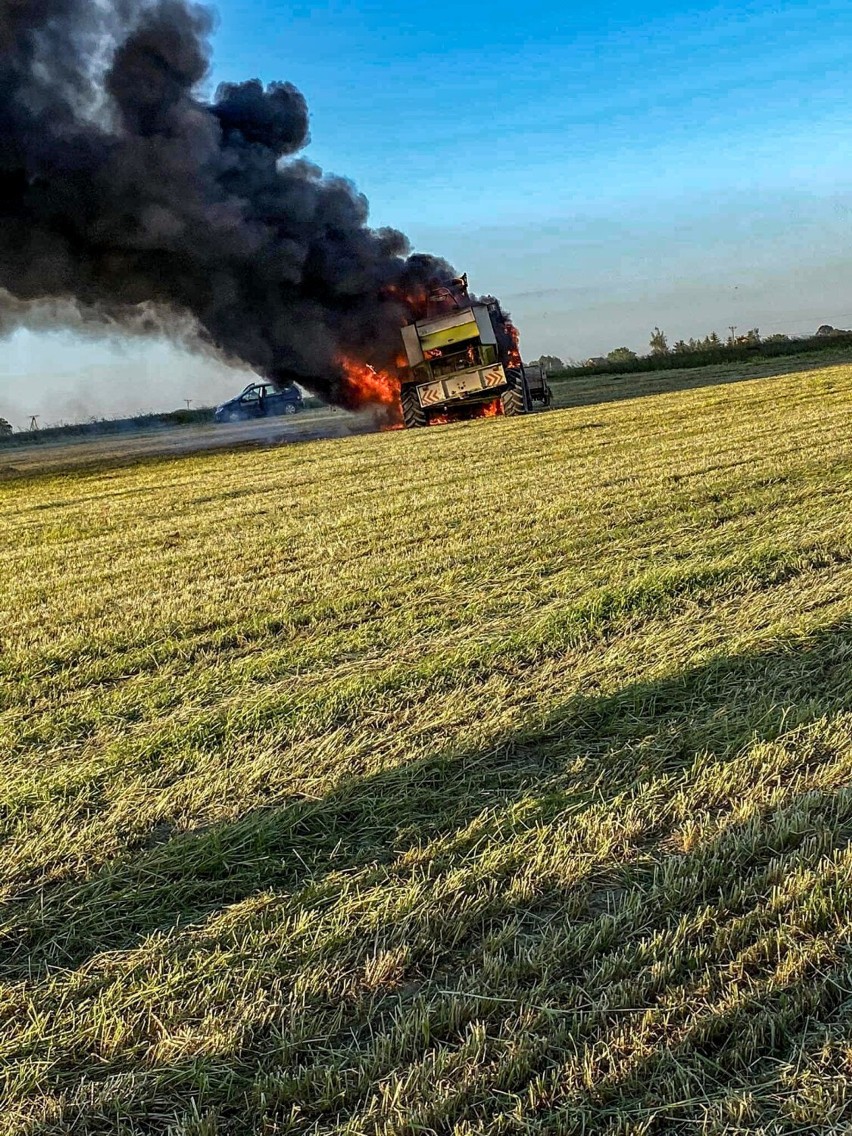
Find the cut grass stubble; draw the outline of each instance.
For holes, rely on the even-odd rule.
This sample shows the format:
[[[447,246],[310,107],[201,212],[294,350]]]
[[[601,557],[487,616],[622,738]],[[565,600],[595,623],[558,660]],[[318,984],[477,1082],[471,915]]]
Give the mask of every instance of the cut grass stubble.
[[[852,365],[577,407],[521,419],[8,479],[0,487],[0,751],[4,767],[0,797],[0,1133],[273,1133],[794,1132],[839,1127],[849,1114],[852,868]]]

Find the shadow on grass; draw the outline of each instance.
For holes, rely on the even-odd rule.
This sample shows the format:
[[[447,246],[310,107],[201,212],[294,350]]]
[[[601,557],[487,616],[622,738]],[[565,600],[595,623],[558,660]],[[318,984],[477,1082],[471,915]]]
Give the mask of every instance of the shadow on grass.
[[[817,1100],[816,1122],[831,1120],[835,1110],[817,1076],[793,1087],[783,1065],[817,1064],[825,1074],[827,1043],[836,1046],[828,1081],[845,1081],[852,963],[847,950],[838,952],[838,925],[852,920],[852,897],[839,886],[844,866],[833,858],[852,838],[852,791],[805,793],[685,854],[663,854],[624,873],[620,897],[603,910],[579,909],[575,887],[553,890],[536,926],[517,929],[530,912],[504,892],[459,933],[435,934],[432,913],[410,920],[404,931],[419,948],[410,960],[407,984],[363,991],[305,991],[291,1002],[292,974],[281,982],[282,1011],[270,1019],[268,1001],[261,1001],[256,1022],[249,1011],[239,1046],[172,1062],[118,1056],[55,1065],[49,1080],[66,1098],[29,1132],[146,1133],[240,1136],[247,1131],[448,1133],[463,1130],[506,1132],[680,1131],[717,1116],[719,1131],[753,1131],[725,1124],[746,1115],[756,1124],[783,1121],[783,1106]],[[785,872],[812,872],[815,881],[784,906],[767,902]],[[340,941],[324,962],[346,971],[353,964]],[[262,917],[249,915],[238,931],[250,935]],[[509,925],[502,948],[494,946],[494,928]],[[379,1084],[395,1089],[391,1103],[376,1090]],[[269,977],[260,986],[269,999]],[[19,1056],[37,1058],[38,1048]]]
[[[852,706],[852,626],[843,623],[816,636],[781,645],[772,652],[720,658],[660,681],[634,684],[608,697],[576,697],[541,725],[494,738],[487,750],[443,753],[372,776],[346,781],[325,797],[249,814],[231,823],[173,836],[159,827],[148,844],[81,880],[67,880],[42,890],[35,898],[5,904],[0,942],[0,979],[32,978],[51,966],[76,967],[102,951],[131,948],[144,935],[204,919],[222,908],[265,890],[292,891],[317,884],[327,874],[394,862],[405,849],[457,834],[482,813],[534,798],[543,821],[634,792],[662,777],[681,775],[703,750],[724,761],[753,739],[770,739],[796,726]]]
[[[760,1117],[779,1115],[781,1057],[818,1049],[823,1033],[841,1028],[849,1007],[850,960],[837,931],[852,919],[852,900],[839,859],[852,837],[852,789],[814,789],[739,823],[723,823],[713,839],[684,851],[667,846],[667,821],[648,827],[605,868],[578,880],[549,882],[532,901],[512,889],[519,863],[493,868],[495,886],[463,913],[442,893],[422,911],[393,916],[361,953],[395,942],[411,946],[400,983],[346,994],[318,988],[305,995],[300,1017],[250,1023],[237,1049],[174,1063],[72,1061],[55,1071],[55,1088],[69,1091],[85,1077],[90,1099],[65,1105],[41,1131],[112,1132],[119,1117],[147,1132],[173,1131],[162,1118],[210,1114],[211,1132],[334,1130],[346,1118],[378,1120],[374,1084],[396,1077],[402,1082],[395,1131],[451,1132],[466,1122],[500,1132],[522,1093],[525,1131],[627,1130],[653,1112],[659,1132],[724,1110],[733,1090],[768,1092]],[[405,852],[437,838],[435,879],[460,867],[486,837],[498,842],[594,809],[618,809],[653,785],[673,786],[704,752],[720,775],[744,747],[852,708],[852,626],[845,622],[762,653],[720,658],[660,681],[634,684],[609,697],[575,699],[539,727],[516,731],[480,752],[448,753],[342,786],[320,801],[300,802],[141,850],[83,882],[63,884],[8,912],[3,978],[40,977],[50,965],[77,967],[99,952],[132,947],[151,931],[199,921],[240,900],[265,891],[318,913],[333,903],[336,873],[374,872],[365,885],[379,887]],[[210,949],[229,949],[235,934],[251,936],[265,916],[250,912],[229,932],[210,931]],[[795,770],[814,774],[839,756],[828,747],[803,747]],[[325,964],[351,967],[350,940],[331,939]],[[478,1072],[468,1064],[471,1030],[482,1027]],[[814,878],[779,898],[778,887],[794,871]],[[594,1063],[593,1085],[583,1072],[584,1054]],[[722,821],[733,805],[726,798],[717,804]]]

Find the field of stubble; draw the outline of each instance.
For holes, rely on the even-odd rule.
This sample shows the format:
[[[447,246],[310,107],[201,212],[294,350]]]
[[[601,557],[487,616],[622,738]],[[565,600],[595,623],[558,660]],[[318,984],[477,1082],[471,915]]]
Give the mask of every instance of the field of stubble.
[[[852,1107],[852,363],[679,390],[676,378],[640,398],[607,379],[612,398],[545,414],[232,453],[210,453],[6,477],[0,496],[0,1134],[271,1134],[782,1133],[840,1130]],[[564,383],[561,402],[585,400]]]

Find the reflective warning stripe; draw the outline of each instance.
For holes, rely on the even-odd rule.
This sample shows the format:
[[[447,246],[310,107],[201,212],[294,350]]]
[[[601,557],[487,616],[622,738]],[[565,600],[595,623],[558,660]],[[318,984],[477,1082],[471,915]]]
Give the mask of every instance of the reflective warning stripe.
[[[425,385],[417,387],[421,406],[426,406],[436,404],[444,400],[444,393],[442,384],[438,383],[436,384]]]
[[[502,366],[498,364],[489,368],[481,373],[484,384],[488,387],[492,387],[504,384],[507,380],[504,372]]]
[[[502,364],[496,364],[488,367],[452,374],[447,377],[447,382],[451,388],[464,378],[475,376],[481,385],[479,389],[487,389],[505,385],[508,381]],[[426,384],[417,385],[417,391],[420,405],[424,407],[441,403],[446,401],[450,398],[464,397],[467,393],[475,394],[476,386],[467,390],[455,391],[449,394],[444,381],[439,380]]]

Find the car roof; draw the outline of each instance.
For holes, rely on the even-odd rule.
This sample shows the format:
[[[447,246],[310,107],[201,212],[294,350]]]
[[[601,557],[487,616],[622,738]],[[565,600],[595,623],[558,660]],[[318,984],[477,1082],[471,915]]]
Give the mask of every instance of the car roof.
[[[236,397],[238,398],[253,390],[264,388],[270,388],[274,391],[281,393],[288,392],[296,392],[301,398],[301,392],[296,384],[292,382],[280,385],[272,380],[255,381],[247,385]]]

